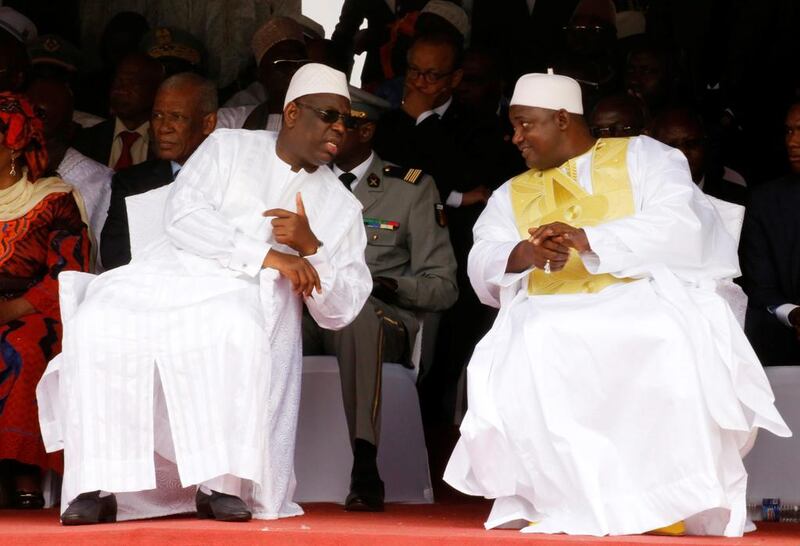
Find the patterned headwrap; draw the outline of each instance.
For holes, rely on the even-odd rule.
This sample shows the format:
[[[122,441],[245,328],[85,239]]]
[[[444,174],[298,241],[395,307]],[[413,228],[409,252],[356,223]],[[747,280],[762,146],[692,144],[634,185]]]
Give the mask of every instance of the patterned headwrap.
[[[28,169],[28,179],[34,182],[47,168],[48,159],[43,132],[43,123],[41,117],[34,112],[34,108],[28,100],[21,95],[9,92],[1,92],[0,97],[0,131],[4,136],[2,145],[14,151],[21,152],[25,159]]]

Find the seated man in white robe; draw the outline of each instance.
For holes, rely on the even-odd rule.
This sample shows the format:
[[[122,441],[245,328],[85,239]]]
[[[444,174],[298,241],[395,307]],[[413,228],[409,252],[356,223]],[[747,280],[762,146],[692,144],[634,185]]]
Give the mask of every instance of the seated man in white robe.
[[[746,474],[741,457],[751,446],[757,426],[784,437],[791,434],[773,404],[774,398],[762,368],[725,301],[714,292],[717,281],[738,275],[736,245],[712,205],[693,182],[683,154],[647,137],[594,139],[582,117],[580,86],[573,79],[551,74],[525,74],[516,85],[510,110],[515,142],[531,170],[512,179],[494,193],[474,229],[475,243],[469,257],[469,277],[482,302],[501,309],[492,329],[477,346],[468,369],[468,411],[461,426],[461,437],[448,464],[444,480],[462,492],[496,499],[485,527],[517,527],[526,532],[607,535],[647,533],[742,535],[746,522]]]
[[[302,515],[302,509],[291,501],[294,489],[293,456],[301,371],[301,314],[303,303],[323,328],[340,329],[356,318],[373,285],[363,256],[366,243],[359,203],[324,166],[336,156],[350,107],[345,74],[321,65],[309,64],[296,73],[287,94],[282,132],[222,130],[211,134],[185,164],[170,191],[165,210],[165,234],[125,265],[92,280],[77,311],[65,324],[63,351],[51,364],[37,391],[46,448],[51,451],[63,448],[65,461],[61,521],[68,526],[193,511],[200,517],[229,521]],[[163,487],[189,488],[196,507],[182,502],[140,505],[128,498]],[[154,453],[176,464],[174,483],[157,484]]]

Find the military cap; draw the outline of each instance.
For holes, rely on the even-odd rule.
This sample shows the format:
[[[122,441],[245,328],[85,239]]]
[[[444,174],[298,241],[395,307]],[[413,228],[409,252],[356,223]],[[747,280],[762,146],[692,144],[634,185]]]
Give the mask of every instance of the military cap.
[[[351,117],[360,120],[377,121],[385,111],[387,111],[391,106],[389,102],[383,99],[351,85],[349,89],[351,102]]]
[[[165,58],[172,58],[184,61],[193,66],[200,66],[205,56],[205,48],[202,42],[191,34],[183,30],[172,27],[157,27],[146,33],[141,42],[141,49],[149,56],[158,60]]]
[[[55,65],[65,69],[70,72],[76,72],[79,68],[83,57],[77,47],[59,36],[51,34],[40,36],[28,45],[28,52],[30,59],[32,65],[40,65],[44,64]]]

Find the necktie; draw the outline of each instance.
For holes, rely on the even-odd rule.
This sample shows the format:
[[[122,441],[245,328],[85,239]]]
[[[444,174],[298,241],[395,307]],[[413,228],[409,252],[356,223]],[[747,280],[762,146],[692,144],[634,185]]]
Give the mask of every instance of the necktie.
[[[340,180],[348,191],[352,191],[351,186],[352,182],[357,178],[355,174],[349,172],[345,172],[338,176]]]
[[[134,131],[123,131],[118,134],[122,141],[122,149],[119,158],[114,166],[114,170],[117,171],[133,166],[132,149],[133,144],[139,139],[141,135]]]

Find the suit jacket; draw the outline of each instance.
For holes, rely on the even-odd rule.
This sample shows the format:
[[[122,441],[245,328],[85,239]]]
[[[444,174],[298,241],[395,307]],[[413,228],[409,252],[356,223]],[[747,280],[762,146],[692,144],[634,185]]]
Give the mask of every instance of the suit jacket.
[[[390,111],[379,122],[373,146],[379,155],[387,160],[401,165],[418,168],[431,175],[435,180],[442,199],[446,200],[451,191],[466,192],[480,185],[495,189],[511,177],[524,171],[525,166],[517,150],[503,135],[503,129],[498,118],[493,115],[483,115],[469,112],[454,101],[441,118],[433,114],[419,124],[401,109]]]
[[[388,40],[390,35],[388,26],[409,12],[419,10],[426,2],[422,0],[397,0],[397,6],[394,14],[384,0],[345,0],[341,11],[339,20],[330,39],[348,54],[348,58],[352,58],[354,37],[365,19],[368,29],[373,38],[373,47],[368,48],[361,80],[365,83],[379,83],[384,79],[380,61],[379,47]]]
[[[82,129],[76,136],[72,146],[84,155],[104,165],[108,165],[114,138],[114,131],[116,118],[112,117],[111,119],[105,120],[94,126]],[[151,148],[148,148],[147,160],[156,159]]]
[[[707,175],[703,184],[703,191],[704,193],[725,201],[741,205],[746,205],[748,193],[745,187],[725,179],[718,175]]]
[[[126,197],[143,193],[171,183],[174,179],[170,161],[158,159],[147,161],[115,173],[111,182],[111,195],[108,213],[102,232],[100,245],[102,264],[108,270],[129,263],[131,258],[128,220],[125,202]]]
[[[354,196],[362,203],[367,237],[366,261],[373,277],[387,277],[397,281],[398,287],[395,300],[390,302],[402,308],[415,311],[441,311],[451,306],[457,298],[456,275],[456,264],[447,228],[438,222],[437,205],[440,200],[434,181],[427,175],[420,177],[415,184],[399,178],[409,169],[392,168],[391,164],[384,161],[376,154],[367,171],[354,190]],[[376,227],[375,223],[397,222],[396,229]]]
[[[788,303],[800,304],[800,209],[800,175],[790,175],[753,189],[746,210],[739,251],[743,277],[743,287],[749,297],[745,331],[764,365],[777,364],[800,363],[800,346],[793,329],[782,324],[767,308]]]
[[[72,146],[82,154],[104,165],[108,165],[114,136],[115,118],[103,121],[94,126],[82,130],[76,137]]]

